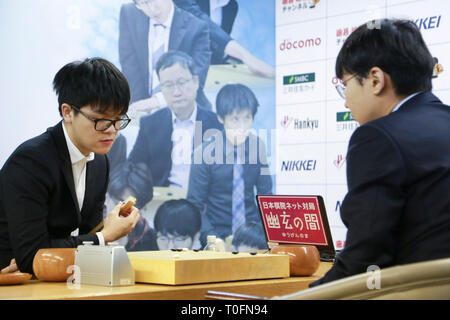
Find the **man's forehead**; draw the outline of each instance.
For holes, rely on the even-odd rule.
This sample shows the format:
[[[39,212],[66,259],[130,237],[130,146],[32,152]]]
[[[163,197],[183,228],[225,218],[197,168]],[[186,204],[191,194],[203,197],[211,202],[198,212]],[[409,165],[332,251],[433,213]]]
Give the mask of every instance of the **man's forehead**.
[[[244,108],[239,110],[236,109],[229,115],[232,116],[244,117],[252,114],[251,108],[249,106],[248,108]]]
[[[87,105],[85,110],[90,110],[92,114],[99,117],[108,118],[119,118],[121,117],[125,114],[121,112],[116,110],[113,106],[107,107],[106,107]]]
[[[178,63],[174,63],[174,64],[170,66],[160,70],[160,77],[163,78],[180,78],[186,75],[188,75],[192,76],[190,69]]]
[[[182,237],[185,236],[178,233],[178,232],[174,230],[173,232],[168,232],[167,230],[157,231],[157,236],[167,236],[171,237],[169,236],[176,237]]]

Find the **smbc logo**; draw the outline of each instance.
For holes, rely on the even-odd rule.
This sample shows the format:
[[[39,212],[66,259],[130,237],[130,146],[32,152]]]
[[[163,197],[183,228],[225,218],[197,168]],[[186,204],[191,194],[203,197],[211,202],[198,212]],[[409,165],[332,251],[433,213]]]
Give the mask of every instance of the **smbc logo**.
[[[350,111],[346,112],[337,112],[337,119],[336,117],[337,122],[355,121],[355,120],[352,116]]]
[[[307,73],[305,74],[301,74],[284,76],[283,79],[283,85],[289,85],[298,84],[315,82],[315,73]]]

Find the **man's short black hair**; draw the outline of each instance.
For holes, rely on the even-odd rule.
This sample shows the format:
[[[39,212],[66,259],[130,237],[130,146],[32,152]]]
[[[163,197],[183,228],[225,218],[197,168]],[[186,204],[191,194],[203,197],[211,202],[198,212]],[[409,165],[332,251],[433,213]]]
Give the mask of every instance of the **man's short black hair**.
[[[236,248],[241,245],[246,245],[250,247],[261,249],[267,249],[267,243],[262,223],[251,222],[247,222],[238,228],[233,236],[232,245]]]
[[[356,74],[359,80],[366,77],[372,67],[378,67],[388,74],[391,78],[397,95],[408,95],[420,91],[429,91],[433,88],[431,80],[434,66],[434,60],[427,47],[418,28],[412,21],[397,19],[381,19],[361,25],[345,41],[336,61],[336,76],[342,80],[343,73]]]
[[[243,110],[249,110],[252,114],[253,118],[257,111],[259,104],[257,99],[255,95],[250,88],[242,84],[228,84],[221,88],[217,95],[216,100],[216,112],[223,120],[226,115],[232,114],[235,109],[238,113]]]
[[[170,50],[162,55],[158,60],[155,67],[156,72],[159,78],[160,70],[165,69],[177,64],[181,65],[183,68],[188,69],[193,76],[197,75],[195,65],[192,57],[185,53],[181,51],[174,50]]]
[[[62,115],[61,105],[64,103],[80,108],[89,104],[96,111],[100,113],[104,113],[108,111],[120,114],[125,114],[128,109],[130,98],[130,91],[128,83],[124,75],[110,62],[101,58],[89,58],[82,61],[75,61],[66,65],[57,72],[53,81],[53,87],[58,97],[59,109],[60,115]]]
[[[192,239],[198,231],[199,233],[201,226],[201,215],[199,209],[189,201],[185,199],[179,199],[177,200],[169,200],[165,202],[158,208],[154,218],[154,225],[155,231],[164,234],[176,234],[182,236],[190,236]]]

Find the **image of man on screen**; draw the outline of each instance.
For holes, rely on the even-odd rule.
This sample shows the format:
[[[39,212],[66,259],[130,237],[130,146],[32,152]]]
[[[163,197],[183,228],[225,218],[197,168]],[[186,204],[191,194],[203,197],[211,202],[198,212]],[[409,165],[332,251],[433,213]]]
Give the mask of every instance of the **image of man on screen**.
[[[167,105],[159,85],[159,80],[155,70],[156,63],[161,55],[170,50],[178,50],[184,52],[193,58],[195,66],[198,71],[199,85],[197,97],[198,103],[211,110],[211,105],[203,91],[210,62],[211,54],[209,44],[209,31],[207,23],[174,5],[173,0],[134,0],[133,3],[123,4],[120,11],[119,30],[119,58],[122,69],[130,85],[131,94],[130,111],[150,112],[163,107]]]
[[[150,115],[145,116],[140,119],[140,128],[136,141],[127,160],[136,163],[145,163],[149,168],[155,186],[187,188],[190,169],[192,151],[195,143],[201,143],[204,133],[210,129],[222,130],[222,126],[218,120],[216,114],[197,103],[196,99],[200,80],[192,58],[183,52],[177,51],[169,51],[162,56],[155,67],[159,78],[162,92],[167,102],[168,106]],[[201,139],[193,139],[198,136]]]

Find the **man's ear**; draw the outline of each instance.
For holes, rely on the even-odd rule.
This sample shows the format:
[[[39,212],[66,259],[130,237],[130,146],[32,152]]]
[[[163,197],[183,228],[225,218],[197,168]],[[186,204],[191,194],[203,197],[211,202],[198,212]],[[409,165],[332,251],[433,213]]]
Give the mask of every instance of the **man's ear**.
[[[61,106],[61,111],[63,118],[66,123],[71,123],[72,121],[73,114],[72,111],[72,107],[69,105],[65,103],[64,102]]]
[[[218,115],[217,116],[218,120],[223,126],[224,122],[224,121],[222,117]]]
[[[386,87],[388,79],[387,78],[388,76],[381,68],[377,67],[372,67],[369,71],[367,78],[370,82],[370,87],[374,95],[378,95],[381,94]]]

